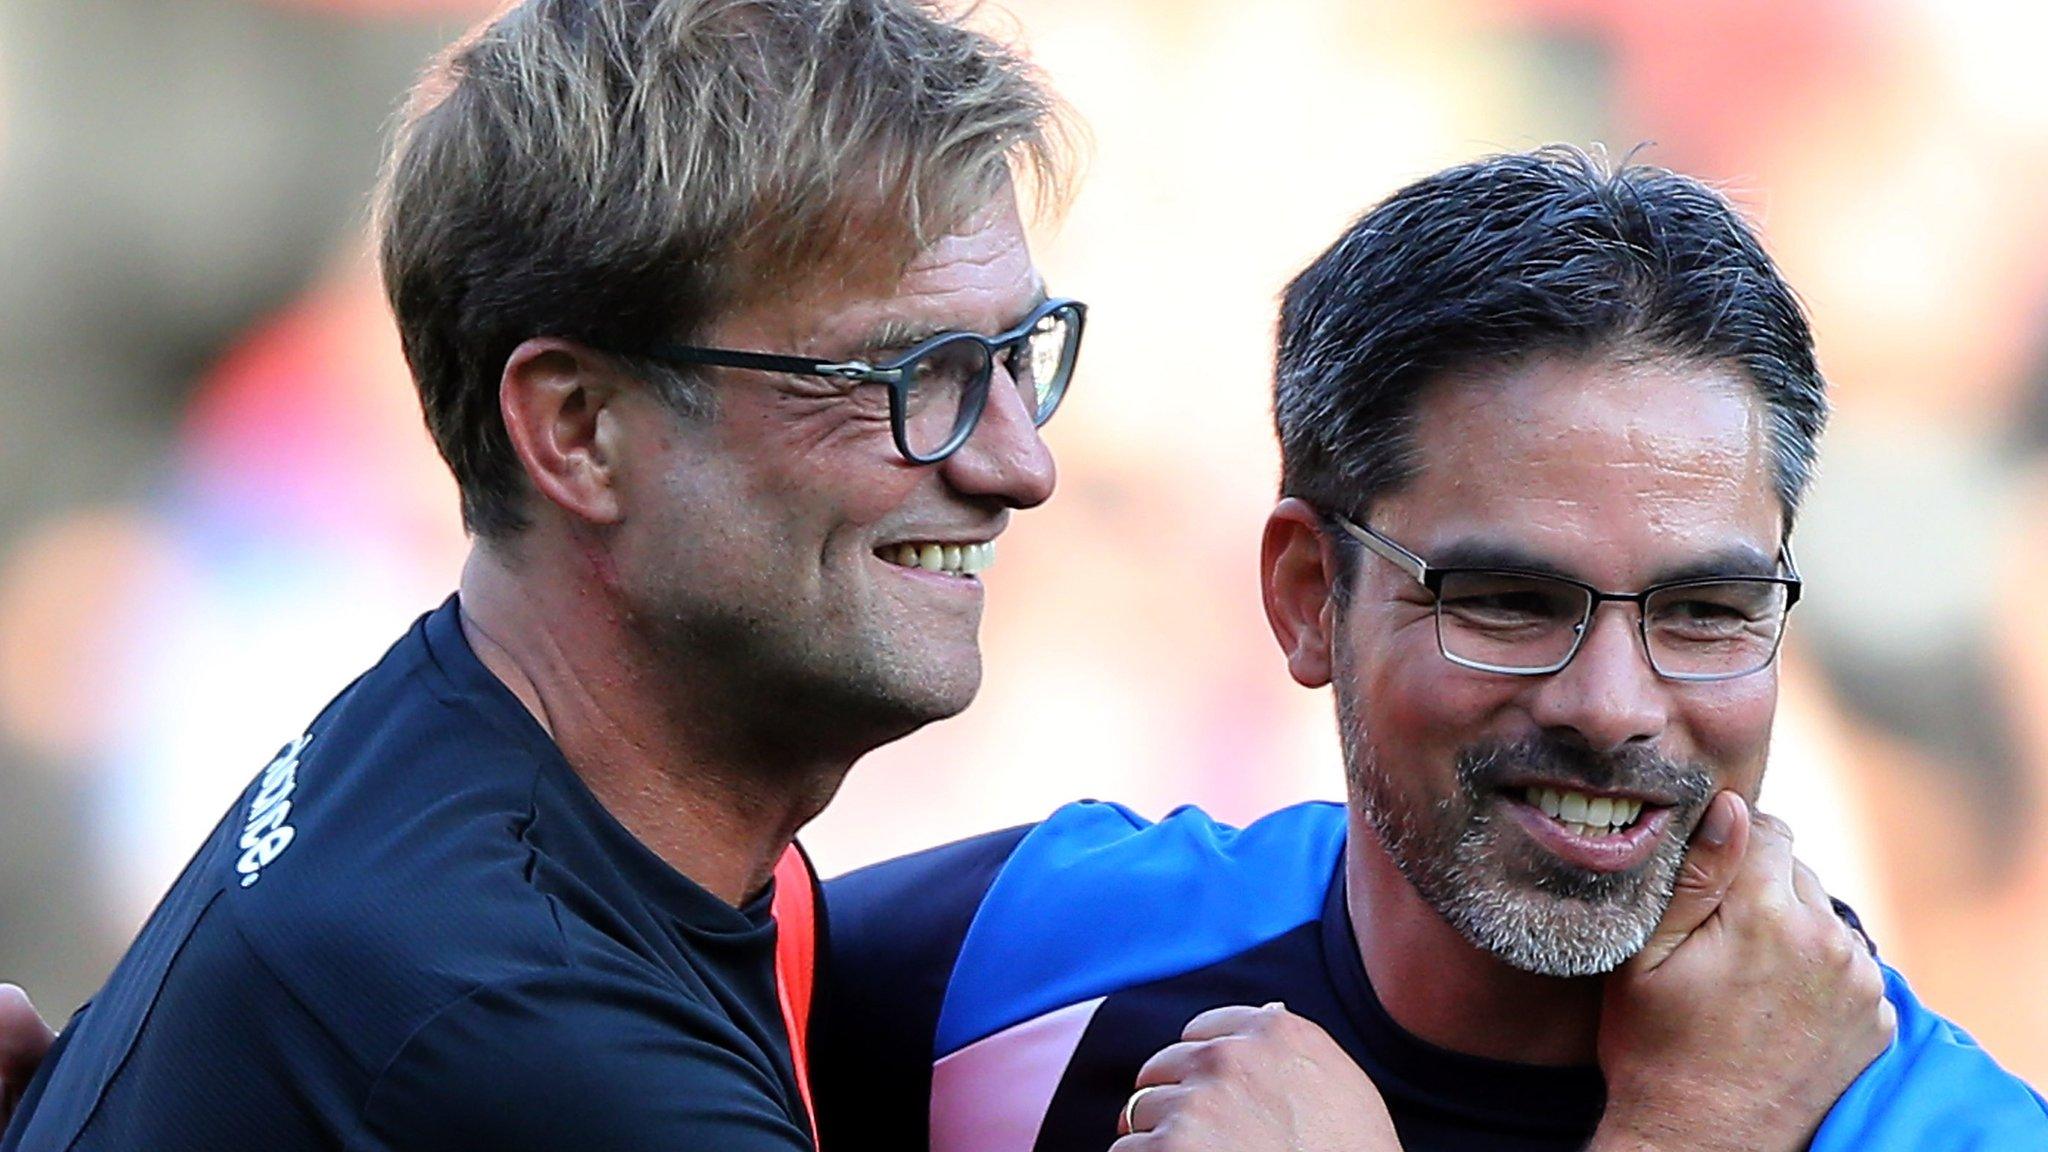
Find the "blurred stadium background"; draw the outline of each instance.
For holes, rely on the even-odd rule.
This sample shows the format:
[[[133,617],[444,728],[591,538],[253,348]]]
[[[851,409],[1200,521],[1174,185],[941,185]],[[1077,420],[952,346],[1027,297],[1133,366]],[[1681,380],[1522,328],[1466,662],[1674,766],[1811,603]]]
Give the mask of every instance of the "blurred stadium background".
[[[1798,547],[1810,594],[1796,614],[1767,805],[1792,818],[1803,850],[1934,1003],[2037,1084],[2048,1075],[2048,548],[2048,7],[1982,0],[1831,0],[1648,4],[1625,0],[1010,0],[980,17],[1020,34],[1093,131],[1093,158],[1071,214],[1037,238],[1051,285],[1094,306],[1081,380],[1050,435],[1062,466],[1061,496],[1008,533],[991,580],[987,687],[973,711],[872,756],[806,838],[827,872],[1040,814],[1077,795],[1120,799],[1151,815],[1193,801],[1234,820],[1341,789],[1327,702],[1288,681],[1256,604],[1255,546],[1277,473],[1267,418],[1268,346],[1277,291],[1353,214],[1406,179],[1483,152],[1560,140],[1602,144],[1716,180],[1750,211],[1811,307],[1838,408]],[[366,205],[384,130],[427,56],[493,5],[464,0],[0,0],[0,976],[24,981],[59,1018],[94,988],[162,889],[247,778],[337,689],[452,585],[463,550],[452,487],[425,438],[365,250]]]

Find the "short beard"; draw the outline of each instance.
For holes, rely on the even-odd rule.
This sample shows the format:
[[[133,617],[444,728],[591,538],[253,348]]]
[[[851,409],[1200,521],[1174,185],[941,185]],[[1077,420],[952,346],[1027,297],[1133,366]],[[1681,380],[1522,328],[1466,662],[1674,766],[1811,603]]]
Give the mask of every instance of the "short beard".
[[[1457,754],[1455,792],[1424,807],[1416,804],[1382,771],[1340,693],[1339,707],[1347,774],[1354,804],[1373,828],[1390,859],[1423,899],[1470,943],[1518,969],[1545,976],[1580,977],[1609,973],[1642,949],[1669,904],[1690,831],[1714,790],[1711,775],[1699,766],[1680,763],[1640,748],[1604,756],[1550,737],[1473,745]],[[1661,842],[1645,864],[1626,872],[1600,873],[1572,866],[1538,849],[1503,843],[1494,812],[1503,780],[1527,775],[1531,769],[1594,789],[1650,790],[1681,797]]]

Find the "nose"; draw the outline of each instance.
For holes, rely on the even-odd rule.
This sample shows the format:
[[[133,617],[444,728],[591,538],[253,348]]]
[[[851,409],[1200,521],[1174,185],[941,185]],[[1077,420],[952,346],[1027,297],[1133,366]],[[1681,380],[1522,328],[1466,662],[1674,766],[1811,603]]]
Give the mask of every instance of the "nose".
[[[1535,682],[1530,708],[1532,718],[1548,732],[1573,735],[1595,752],[1612,753],[1631,744],[1650,743],[1662,734],[1670,720],[1670,685],[1659,677],[1650,664],[1640,638],[1632,607],[1610,603],[1597,606],[1576,656],[1563,670]]]
[[[1024,403],[1022,395],[1005,367],[997,365],[990,383],[988,399],[977,424],[965,443],[939,465],[948,484],[962,494],[995,498],[1011,508],[1029,508],[1043,503],[1051,496],[1057,480],[1054,459]]]

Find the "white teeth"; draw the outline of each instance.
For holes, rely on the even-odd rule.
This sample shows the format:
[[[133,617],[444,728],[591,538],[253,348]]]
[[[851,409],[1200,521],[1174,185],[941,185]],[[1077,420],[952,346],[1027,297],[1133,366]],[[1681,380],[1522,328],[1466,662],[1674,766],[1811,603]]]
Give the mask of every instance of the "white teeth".
[[[1526,790],[1524,800],[1577,835],[1612,834],[1633,825],[1640,815],[1644,804],[1639,800],[1615,797],[1596,797],[1585,794],[1546,787],[1533,787]]]
[[[1586,805],[1585,824],[1605,827],[1611,823],[1612,801],[1604,796],[1591,799]]]
[[[992,566],[994,557],[994,541],[985,541],[977,543],[957,544],[926,543],[922,544],[907,543],[879,548],[877,553],[881,558],[899,566],[960,575],[974,575]]]

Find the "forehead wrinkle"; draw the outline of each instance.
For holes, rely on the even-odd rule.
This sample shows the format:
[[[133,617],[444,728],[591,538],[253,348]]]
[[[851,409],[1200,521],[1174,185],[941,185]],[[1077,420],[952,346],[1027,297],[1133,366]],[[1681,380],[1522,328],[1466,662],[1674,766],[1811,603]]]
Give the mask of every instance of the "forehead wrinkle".
[[[1459,466],[1490,462],[1509,466],[1644,470],[1644,476],[1674,475],[1716,485],[1744,483],[1753,465],[1768,467],[1770,444],[1764,415],[1752,389],[1717,365],[1579,363],[1552,359],[1519,366],[1492,377],[1465,372],[1428,391],[1417,406],[1418,461],[1425,469],[1430,458],[1448,457]],[[1675,416],[1667,401],[1644,396],[1670,387],[1674,375],[1682,378],[1679,389],[1698,391],[1701,402]],[[1725,419],[1725,403],[1739,407],[1739,424]]]
[[[991,322],[974,315],[1023,283],[1042,297],[1043,287],[1013,205],[995,203],[900,265],[852,263],[795,286],[773,300],[785,330],[780,351],[831,359],[903,349],[930,337]],[[1010,262],[1016,265],[1016,277],[1006,276]],[[933,317],[954,317],[961,322],[949,323]]]
[[[1548,549],[1531,546],[1517,540],[1472,534],[1437,544],[1424,559],[1432,569],[1497,569],[1557,577],[1600,586],[1566,557],[1553,556]],[[1649,574],[1643,586],[1707,577],[1775,575],[1778,569],[1776,551],[1768,555],[1748,541],[1734,541],[1664,565]]]
[[[894,317],[879,321],[857,338],[856,344],[863,349],[903,350],[941,335],[971,330],[928,320],[916,320]],[[1049,298],[1041,279],[1033,274],[1034,290],[1027,302],[996,327],[977,335],[992,336],[1014,329],[1026,316]],[[917,301],[927,296],[899,298],[903,301]]]
[[[1531,570],[1645,582],[1702,574],[1733,552],[1768,552],[1757,562],[1767,574],[1774,566],[1783,517],[1772,480],[1770,445],[1761,406],[1743,376],[1722,365],[1656,363],[1639,365],[1553,361],[1446,378],[1419,401],[1415,436],[1417,472],[1402,487],[1382,497],[1398,520],[1381,525],[1436,565],[1450,562],[1430,552],[1462,538],[1525,553]],[[1606,553],[1605,563],[1592,560],[1589,548]],[[1720,574],[1739,574],[1747,562]]]

